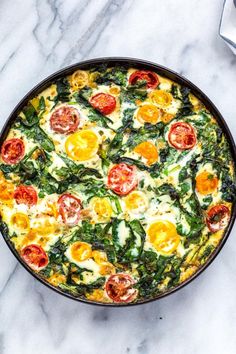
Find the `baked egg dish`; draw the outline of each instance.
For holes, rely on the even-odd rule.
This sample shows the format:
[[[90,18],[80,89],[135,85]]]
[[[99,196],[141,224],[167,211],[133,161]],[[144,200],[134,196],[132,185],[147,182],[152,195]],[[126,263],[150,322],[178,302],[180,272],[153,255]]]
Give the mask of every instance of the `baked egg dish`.
[[[85,70],[77,70],[70,75],[58,79],[26,104],[12,124],[1,146],[0,163],[0,203],[1,231],[31,270],[48,283],[73,297],[97,303],[135,303],[155,298],[185,282],[195,274],[212,255],[221,241],[229,223],[236,193],[234,164],[227,139],[215,118],[189,89],[161,75],[157,72],[115,65],[111,67],[101,65]]]

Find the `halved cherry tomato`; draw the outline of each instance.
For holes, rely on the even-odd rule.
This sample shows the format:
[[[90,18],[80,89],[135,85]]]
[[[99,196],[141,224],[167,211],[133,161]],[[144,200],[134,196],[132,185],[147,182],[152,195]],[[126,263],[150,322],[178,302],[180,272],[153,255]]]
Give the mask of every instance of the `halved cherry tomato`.
[[[107,293],[107,294],[114,302],[118,302],[119,303],[124,302],[126,303],[134,301],[137,296],[138,292],[138,290],[133,287],[135,283],[134,279],[129,275],[127,274],[119,273],[117,274],[111,275],[108,279],[105,285],[105,289]]]
[[[157,250],[158,251],[163,254],[170,254],[174,252],[178,246],[180,241],[180,238],[176,230],[176,228],[174,224],[166,220],[159,220],[154,223],[150,225],[147,231],[148,236],[150,241]]]
[[[13,138],[13,139],[6,140],[3,144],[1,150],[1,157],[3,161],[7,164],[15,164],[19,162],[24,156],[25,152],[25,148],[23,140],[17,138]]]
[[[74,243],[73,243],[71,247],[71,255],[73,259],[79,262],[81,262],[92,257],[92,250],[91,245],[85,242],[82,242],[78,241]]]
[[[137,171],[136,166],[125,164],[127,163],[119,163],[121,164],[114,165],[110,170],[108,173],[108,180],[107,185],[109,189],[110,189],[117,194],[121,195],[125,195],[129,193],[137,186],[138,182],[136,171]]]
[[[108,301],[104,299],[104,290],[100,289],[96,289],[91,292],[93,293],[87,293],[86,295],[87,299],[94,301],[98,301],[103,302]]]
[[[162,90],[156,90],[151,92],[150,97],[153,103],[154,103],[162,108],[162,107],[166,107],[170,105],[172,101],[173,97],[172,96],[169,92]]]
[[[159,79],[156,73],[155,73],[151,71],[146,71],[142,70],[144,71],[136,71],[130,75],[129,80],[129,84],[131,85],[135,85],[138,81],[142,81],[145,80],[146,82],[146,87],[154,89],[155,88],[159,85]]]
[[[116,270],[115,266],[111,263],[109,262],[107,262],[100,265],[99,273],[102,275],[108,275],[115,274]]]
[[[211,232],[216,232],[226,227],[230,219],[230,212],[228,207],[222,204],[220,204],[210,208],[207,213],[206,223]]]
[[[66,276],[60,273],[55,273],[53,274],[48,278],[47,279],[48,282],[55,286],[57,286],[61,284],[61,283],[65,283],[66,281]]]
[[[78,198],[68,193],[65,193],[60,197],[58,201],[59,207],[59,213],[61,216],[64,223],[70,226],[76,225],[78,221],[80,218],[80,213],[82,206],[81,200]]]
[[[215,191],[218,185],[218,178],[214,175],[206,171],[204,171],[202,172],[196,176],[196,188],[199,193],[205,195],[212,193]]]
[[[109,94],[103,93],[99,93],[95,95],[90,99],[90,104],[96,109],[102,113],[102,114],[107,115],[111,114],[115,109],[116,107],[116,101],[115,97]]]
[[[22,230],[26,232],[28,231],[30,224],[28,215],[20,212],[16,212],[18,213],[14,213],[11,218],[11,222],[13,225],[15,227],[20,230]]]
[[[91,201],[91,206],[96,215],[96,219],[101,222],[106,222],[110,220],[112,213],[112,208],[110,203],[107,198],[94,197]]]
[[[107,256],[105,252],[103,251],[95,250],[92,252],[92,256],[95,262],[100,265],[106,263],[107,263],[108,259],[107,261]]]
[[[176,122],[171,125],[170,130],[168,135],[168,139],[170,144],[177,149],[181,150],[185,150],[190,149],[194,147],[196,143],[196,135],[194,129],[189,123],[181,122]]]
[[[32,206],[37,204],[37,199],[38,199],[36,190],[31,186],[25,185],[19,185],[16,189],[14,193],[14,199],[15,199],[17,204],[25,204],[29,206]]]
[[[58,108],[52,113],[52,114],[50,118],[50,126],[52,130],[58,133],[65,134],[74,133],[77,128],[79,124],[80,118],[79,112],[76,108],[67,106],[63,106]]]
[[[36,270],[40,270],[48,265],[48,257],[46,253],[42,247],[38,245],[34,244],[30,244],[23,248],[21,252],[21,255],[24,260],[32,269]]]
[[[0,201],[2,201],[6,203],[8,203],[12,201],[14,196],[14,185],[10,182],[7,181],[3,179],[0,183]]]
[[[127,209],[135,213],[141,213],[145,212],[148,207],[148,200],[146,196],[143,192],[138,191],[134,191],[124,198],[125,204]]]
[[[161,111],[155,105],[151,104],[145,104],[138,108],[136,117],[141,123],[145,123],[156,124],[161,118]]]
[[[154,144],[148,141],[141,143],[134,148],[134,152],[138,153],[139,154],[145,159],[146,159],[147,164],[150,165],[154,163],[158,160],[158,154],[157,149]]]
[[[88,73],[86,71],[80,70],[78,70],[74,72],[71,77],[72,88],[75,90],[81,89],[88,84]]]
[[[76,132],[69,136],[66,140],[65,145],[65,149],[68,156],[72,159],[78,161],[85,161],[90,159],[97,153],[98,147],[98,137],[94,131],[90,130],[83,130]]]

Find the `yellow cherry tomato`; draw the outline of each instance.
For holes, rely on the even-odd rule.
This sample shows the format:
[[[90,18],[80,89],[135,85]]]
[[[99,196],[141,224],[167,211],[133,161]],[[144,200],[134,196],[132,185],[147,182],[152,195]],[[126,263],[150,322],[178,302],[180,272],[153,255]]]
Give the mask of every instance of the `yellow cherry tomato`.
[[[87,299],[91,300],[92,301],[99,301],[104,302],[104,290],[100,289],[96,289],[91,293],[87,293],[86,295]]]
[[[100,270],[99,271],[101,275],[107,275],[114,274],[115,272],[115,267],[109,262],[108,262],[106,253],[102,251],[96,250],[95,249],[92,253],[92,256],[95,262],[100,266]]]
[[[154,103],[160,107],[167,107],[172,103],[172,99],[173,99],[172,95],[166,91],[162,90],[156,90],[151,92],[150,97],[153,103]]]
[[[14,227],[19,230],[22,230],[26,232],[29,228],[29,219],[28,215],[25,214],[20,212],[16,212],[18,213],[14,213],[11,218],[11,222],[13,226]]]
[[[88,83],[88,73],[86,71],[78,70],[72,74],[71,79],[72,89],[75,90],[81,89],[87,85]]]
[[[177,232],[174,224],[166,220],[159,220],[149,226],[147,233],[150,241],[156,249],[158,251],[163,254],[170,254],[174,252],[178,246],[180,241],[180,237]]]
[[[120,92],[120,88],[118,86],[114,86],[109,89],[109,93],[113,95],[118,95]]]
[[[10,182],[5,181],[7,180],[2,179],[0,185],[0,200],[3,202],[8,203],[13,201],[14,191],[14,185]]]
[[[174,120],[174,115],[170,113],[164,112],[162,112],[161,121],[165,123],[165,124],[169,123],[173,118]]]
[[[103,264],[107,262],[107,256],[105,252],[97,250],[93,250],[95,251],[92,251],[92,256],[95,262],[99,265]]]
[[[125,203],[128,210],[144,212],[148,207],[148,202],[146,197],[144,193],[142,192],[136,191],[134,191],[132,192],[124,198]]]
[[[142,123],[148,123],[155,124],[159,121],[161,116],[161,112],[155,105],[151,104],[147,104],[140,106],[137,112],[137,119]]]
[[[71,255],[73,259],[79,262],[83,261],[92,257],[92,249],[90,245],[87,243],[78,241],[74,243],[73,243],[71,247]]]
[[[93,199],[92,197],[91,204],[92,208],[96,214],[96,217],[98,221],[102,222],[109,221],[111,217],[112,213],[112,208],[110,203],[106,198],[94,197]]]
[[[74,160],[81,161],[89,160],[90,159],[97,153],[98,147],[98,138],[96,134],[92,131],[90,130],[81,130],[70,135],[66,140],[65,145],[65,149],[68,156]]]
[[[62,274],[58,273],[56,273],[52,275],[46,280],[50,283],[55,286],[57,286],[62,283],[65,283],[66,281],[66,276]]]
[[[99,273],[102,275],[108,275],[115,274],[116,272],[115,268],[110,262],[106,262],[108,263],[105,263],[101,265],[100,264],[100,268]]]
[[[196,176],[196,188],[199,193],[205,195],[212,193],[215,191],[218,185],[218,178],[214,175],[213,174],[206,171],[204,171],[202,172]]]
[[[96,81],[99,76],[100,76],[98,72],[93,72],[89,74],[88,86],[93,87],[91,88],[96,88],[97,86],[97,85]]]
[[[153,143],[147,141],[141,143],[134,148],[134,151],[146,159],[148,165],[150,165],[154,163],[158,160],[158,154],[157,149]]]

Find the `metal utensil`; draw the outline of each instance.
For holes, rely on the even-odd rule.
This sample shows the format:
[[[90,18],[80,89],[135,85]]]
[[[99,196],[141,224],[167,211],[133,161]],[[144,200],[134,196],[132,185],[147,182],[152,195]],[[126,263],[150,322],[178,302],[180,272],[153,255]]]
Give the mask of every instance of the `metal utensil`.
[[[236,0],[226,0],[224,4],[222,15],[220,23],[219,34],[221,37],[234,53],[235,55],[236,53]]]

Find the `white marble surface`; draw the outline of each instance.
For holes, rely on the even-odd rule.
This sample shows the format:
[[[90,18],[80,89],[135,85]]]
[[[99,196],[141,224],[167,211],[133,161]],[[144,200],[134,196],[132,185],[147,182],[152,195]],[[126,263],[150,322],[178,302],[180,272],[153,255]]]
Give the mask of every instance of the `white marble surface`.
[[[0,119],[2,125],[10,112],[26,92],[41,79],[62,67],[83,59],[102,56],[127,56],[143,58],[163,64],[179,72],[191,80],[204,90],[220,109],[236,138],[235,114],[236,110],[236,58],[229,49],[218,36],[218,28],[223,4],[223,0],[67,0],[0,0]],[[225,247],[211,266],[196,280],[185,288],[171,296],[156,302],[141,306],[117,309],[97,307],[81,304],[60,296],[39,283],[18,264],[2,239],[0,241],[0,354],[78,354],[118,354],[122,353],[139,354],[236,354],[236,338],[235,334],[236,322],[236,246],[234,229]]]

